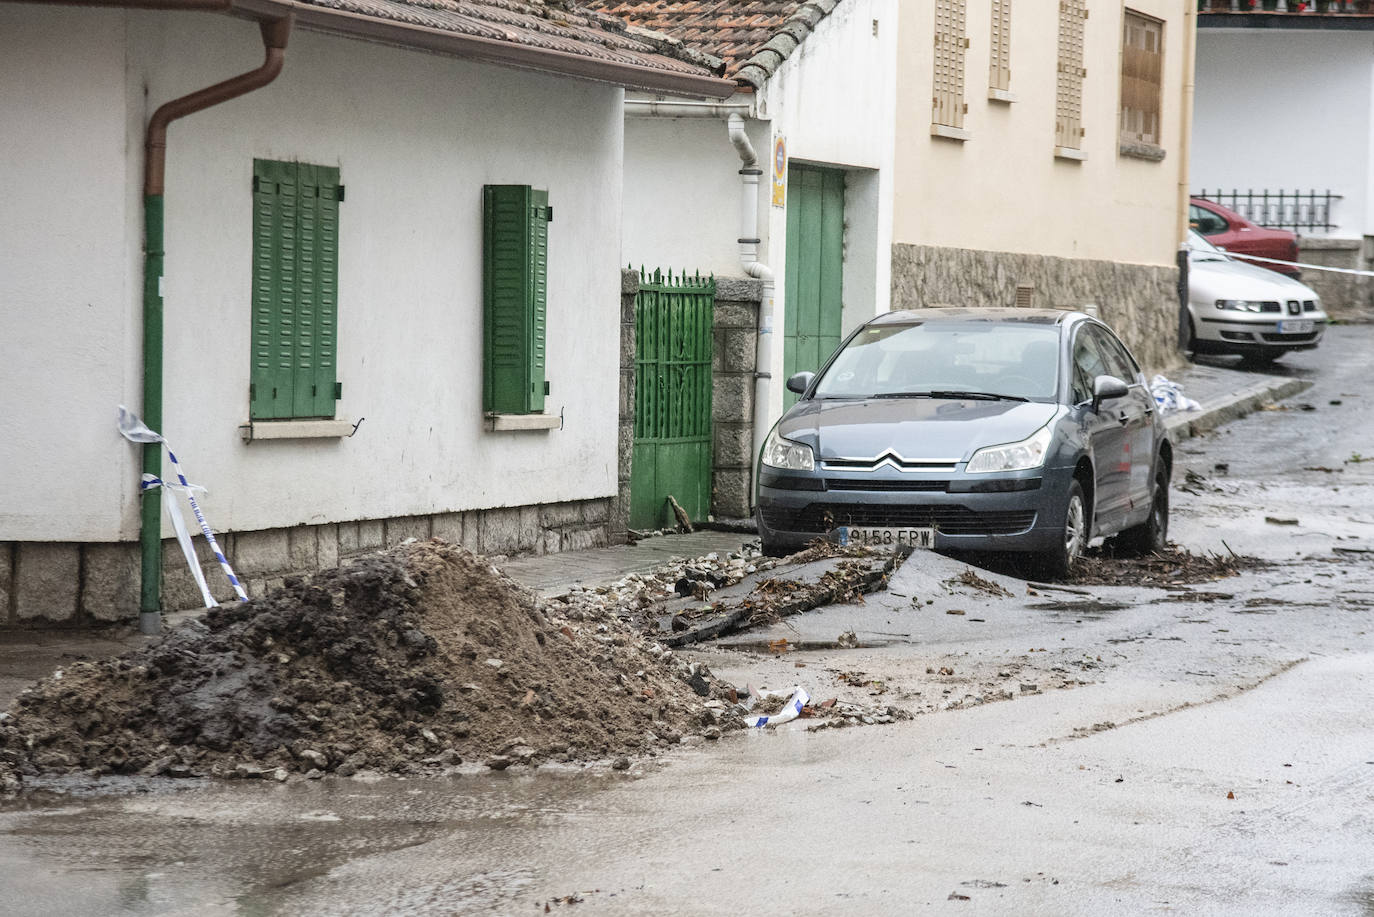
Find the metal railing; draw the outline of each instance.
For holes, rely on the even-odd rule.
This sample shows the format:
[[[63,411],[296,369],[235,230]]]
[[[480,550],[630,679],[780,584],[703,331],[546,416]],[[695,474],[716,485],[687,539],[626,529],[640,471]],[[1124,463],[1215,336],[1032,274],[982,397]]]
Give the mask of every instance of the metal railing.
[[[1332,218],[1332,207],[1342,196],[1328,191],[1308,191],[1232,190],[1228,192],[1220,189],[1210,191],[1203,189],[1192,196],[1207,199],[1234,211],[1249,220],[1263,227],[1289,229],[1294,231],[1311,230],[1331,231],[1337,225]]]
[[[1367,15],[1374,14],[1374,0],[1199,0],[1198,9],[1200,13],[1255,12],[1279,12],[1311,14],[1360,14]]]

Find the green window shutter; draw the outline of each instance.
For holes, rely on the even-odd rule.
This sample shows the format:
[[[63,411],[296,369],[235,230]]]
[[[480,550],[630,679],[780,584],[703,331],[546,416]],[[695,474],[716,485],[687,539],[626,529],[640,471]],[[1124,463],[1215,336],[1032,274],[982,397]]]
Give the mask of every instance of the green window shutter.
[[[547,192],[534,190],[528,186],[493,185],[484,187],[484,410],[499,413],[539,413],[544,409],[547,284],[547,227],[549,212]]]
[[[254,193],[253,310],[250,416],[254,419],[334,417],[337,374],[337,276],[339,177],[337,168],[289,162],[254,160]]]

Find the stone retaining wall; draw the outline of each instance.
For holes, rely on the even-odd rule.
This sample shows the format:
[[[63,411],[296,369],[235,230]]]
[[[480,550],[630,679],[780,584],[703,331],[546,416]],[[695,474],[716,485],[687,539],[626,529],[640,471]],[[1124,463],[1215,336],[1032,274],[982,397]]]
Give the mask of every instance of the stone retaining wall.
[[[1029,285],[1031,308],[1078,308],[1095,303],[1100,318],[1117,332],[1143,366],[1147,375],[1181,366],[1184,360],[1178,349],[1178,268],[1012,253],[925,246],[897,243],[892,246],[892,310],[940,305],[989,306],[1016,306],[1018,285]]]
[[[341,558],[397,545],[409,538],[439,537],[486,555],[544,554],[602,546],[608,544],[614,498],[579,501],[220,534],[216,536],[252,598],[280,585],[285,577],[336,566]],[[140,553],[137,542],[104,544],[0,542],[0,630],[136,622],[139,608]],[[163,541],[163,610],[172,611],[200,607],[201,597],[175,539]],[[198,555],[213,595],[222,602],[232,601],[235,595],[202,537],[195,538]]]
[[[1328,315],[1333,319],[1362,322],[1374,320],[1374,286],[1370,278],[1308,269],[1302,272],[1301,280],[1317,292]],[[1358,270],[1369,270],[1374,264],[1374,236],[1359,239],[1300,238],[1299,261],[1326,266]]]

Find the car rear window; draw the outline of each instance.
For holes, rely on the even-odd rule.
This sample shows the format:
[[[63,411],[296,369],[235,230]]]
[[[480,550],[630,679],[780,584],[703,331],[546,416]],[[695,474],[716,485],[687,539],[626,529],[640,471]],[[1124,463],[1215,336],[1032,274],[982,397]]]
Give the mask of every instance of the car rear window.
[[[1059,354],[1059,327],[1017,322],[928,321],[908,324],[881,324],[864,327],[840,352],[817,384],[814,398],[861,398],[951,390],[984,392],[1043,401],[1053,400],[1057,391]]]

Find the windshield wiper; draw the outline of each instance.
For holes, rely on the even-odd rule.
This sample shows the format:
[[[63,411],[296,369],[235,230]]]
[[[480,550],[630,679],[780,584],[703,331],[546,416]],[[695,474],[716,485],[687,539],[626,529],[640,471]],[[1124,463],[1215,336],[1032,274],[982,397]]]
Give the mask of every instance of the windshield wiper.
[[[927,398],[985,400],[993,401],[1002,400],[1025,402],[1030,400],[1024,397],[1005,394],[984,392],[935,390],[918,392],[895,392],[874,394],[873,398],[878,399],[911,398]]]

